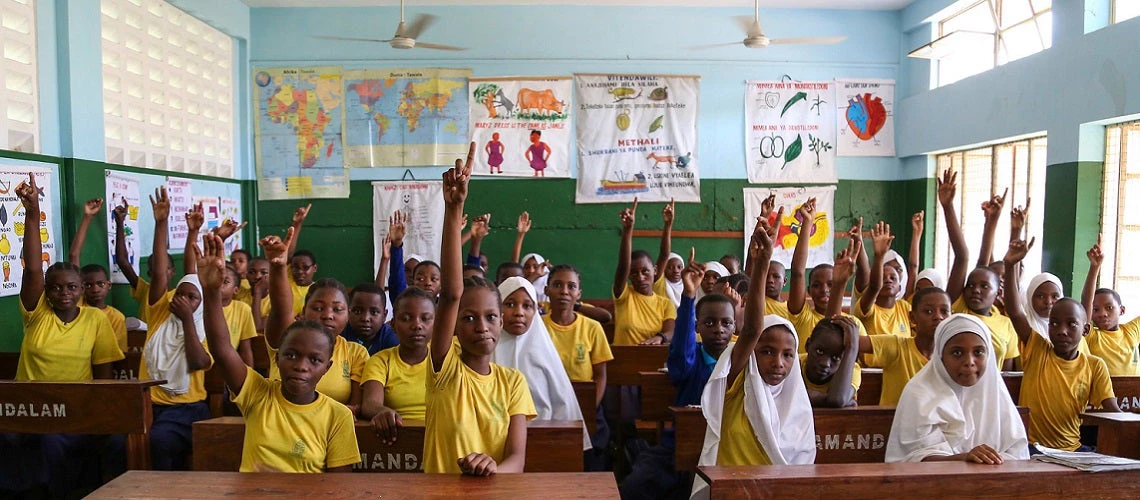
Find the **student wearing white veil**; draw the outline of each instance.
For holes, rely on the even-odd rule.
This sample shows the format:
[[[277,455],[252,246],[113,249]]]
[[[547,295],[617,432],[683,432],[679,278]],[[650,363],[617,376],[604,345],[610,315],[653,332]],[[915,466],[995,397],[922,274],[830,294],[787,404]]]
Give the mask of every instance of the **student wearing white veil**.
[[[1006,460],[1027,460],[1029,456],[1026,429],[1002,379],[992,346],[991,333],[982,321],[968,314],[954,314],[938,325],[935,334],[934,352],[930,360],[906,385],[897,407],[886,449],[886,462],[917,462],[934,460],[963,461],[987,464],[999,464]],[[973,346],[969,352],[964,346]],[[969,336],[955,340],[961,335]]]
[[[701,283],[701,287],[696,292],[696,299],[699,300],[706,295],[712,292],[712,288],[717,279],[730,276],[730,273],[726,267],[716,260],[705,263],[705,276]]]
[[[1022,295],[1022,304],[1028,320],[1034,332],[1048,340],[1049,313],[1053,303],[1064,297],[1063,285],[1058,277],[1050,273],[1041,273],[1032,278]],[[1056,287],[1057,293],[1052,299],[1048,301],[1049,305],[1043,316],[1034,305],[1034,295],[1040,287],[1047,283],[1051,284]]]
[[[523,266],[524,272],[524,276],[532,283],[538,302],[546,302],[548,299],[545,294],[545,289],[549,276],[547,260],[542,255],[535,253],[530,253],[525,255],[519,260],[519,264]],[[535,260],[533,265],[527,265],[531,259]]]
[[[670,273],[669,269],[673,260],[679,261],[679,269],[683,270],[686,265],[684,258],[676,253],[669,253],[666,259],[663,267],[660,271],[660,276],[654,284],[654,292],[660,295],[667,296],[673,303],[675,307],[679,307],[683,290],[683,282],[681,279],[681,270],[674,273],[677,278],[675,282],[670,279]]]
[[[894,297],[897,300],[901,299],[905,296],[909,277],[906,263],[900,254],[893,250],[889,250],[885,255],[884,261],[887,265],[893,263],[897,268],[899,279],[899,288]]]
[[[930,284],[927,286],[931,286],[945,290],[946,286],[946,279],[940,271],[934,268],[928,268],[918,273],[915,279],[916,281],[916,290],[918,289],[918,285],[922,280],[926,280]]]
[[[537,316],[538,302],[532,282],[520,277],[509,277],[498,286],[503,303],[503,330],[491,359],[492,363],[519,370],[525,376],[535,407],[538,420],[573,420],[584,421],[573,387],[543,321]],[[592,448],[588,431],[583,422],[583,450]],[[515,294],[522,289],[526,294]]]

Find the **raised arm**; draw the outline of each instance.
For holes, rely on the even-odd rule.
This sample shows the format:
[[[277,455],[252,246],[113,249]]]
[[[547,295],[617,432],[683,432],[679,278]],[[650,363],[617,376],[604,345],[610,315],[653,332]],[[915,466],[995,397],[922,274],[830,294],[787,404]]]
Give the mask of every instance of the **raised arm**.
[[[468,262],[479,266],[479,257],[481,253],[481,246],[483,241],[489,234],[489,225],[491,217],[491,213],[487,213],[478,216],[472,221],[470,234],[471,236],[471,245],[468,254]]]
[[[806,267],[810,238],[810,229],[813,225],[816,209],[816,198],[810,198],[796,210],[796,217],[801,223],[799,236],[792,256],[790,286],[787,304],[788,311],[792,315],[798,315],[805,305],[807,292],[806,273]]]
[[[291,227],[293,231],[293,236],[289,244],[286,262],[287,266],[292,257],[295,252],[303,224],[307,217],[311,209],[311,202],[305,206],[295,209],[292,219],[292,223]]]
[[[112,217],[114,221],[116,233],[115,250],[114,258],[116,264],[132,289],[136,288],[138,283],[138,276],[134,269],[128,255],[125,232],[125,221],[129,214],[129,207],[125,198],[123,198],[121,205],[116,206],[113,210]]]
[[[265,339],[268,345],[276,350],[279,346],[281,338],[287,327],[294,321],[293,304],[293,296],[289,281],[288,269],[289,263],[288,250],[296,236],[294,227],[289,227],[284,240],[272,234],[264,238],[260,241],[265,257],[270,263],[269,285],[268,289],[271,307],[265,325]]]
[[[22,255],[25,265],[21,282],[20,298],[25,311],[32,311],[37,307],[40,297],[44,294],[45,284],[42,255],[42,243],[38,235],[38,230],[40,226],[40,209],[39,190],[33,173],[29,173],[29,178],[27,182],[21,182],[16,188],[15,193],[24,207],[25,213],[25,236],[23,240]]]
[[[733,346],[730,356],[730,368],[727,387],[731,387],[739,375],[746,367],[764,328],[765,296],[762,292],[754,292],[746,295],[744,316],[739,338]],[[773,249],[773,243],[776,233],[776,228],[770,226],[765,216],[758,219],[750,241],[748,256],[753,262],[750,279],[755,283],[762,283],[767,275]],[[782,219],[783,211],[782,207],[779,215]]]
[[[631,262],[632,242],[632,234],[635,223],[638,198],[635,197],[633,204],[629,207],[622,210],[619,216],[621,224],[621,238],[619,249],[618,263],[616,269],[612,292],[615,299],[620,296],[625,289]]]
[[[673,382],[680,382],[686,380],[698,362],[699,354],[696,342],[696,324],[695,309],[696,291],[699,287],[705,271],[704,263],[695,262],[695,248],[691,248],[688,266],[682,272],[683,291],[678,311],[674,336],[669,345],[669,353],[667,359],[668,375]]]
[[[1101,235],[1098,233],[1098,239],[1096,244],[1086,253],[1090,264],[1088,273],[1082,290],[1081,299],[1082,304],[1085,309],[1088,318],[1092,317],[1093,302],[1097,285],[1099,274],[1104,258],[1101,248]]]
[[[910,246],[907,263],[908,271],[908,276],[917,277],[920,269],[920,250],[924,229],[924,217],[925,211],[923,210],[913,214],[911,221],[912,229]],[[915,285],[917,278],[912,279],[908,279],[904,296],[910,298],[913,294]]]
[[[883,268],[885,261],[885,255],[889,251],[894,238],[891,233],[889,224],[881,221],[872,229],[871,235],[875,252],[875,258],[870,270],[870,277],[868,286],[860,297],[858,306],[861,313],[865,314],[869,312],[871,307],[876,301],[883,284]]]
[[[849,239],[848,247],[840,252],[835,258],[832,285],[828,305],[825,313],[825,317],[833,317],[842,313],[842,304],[846,289],[856,266],[856,256],[861,250],[861,240]]]
[[[761,217],[768,221],[770,225],[777,226],[779,225],[779,219],[773,220],[772,218],[776,203],[776,196],[774,190],[761,202],[761,211],[758,217]],[[752,276],[752,262],[747,254],[743,257],[745,258],[743,273],[747,276]]]
[[[82,247],[85,241],[87,232],[94,216],[98,214],[103,204],[103,198],[94,198],[86,201],[84,208],[84,213],[76,233],[72,241],[69,251],[69,262],[74,265],[79,266]]]
[[[938,200],[942,208],[949,240],[954,257],[947,283],[947,292],[952,303],[961,295],[969,269],[969,251],[958,218],[954,204],[956,185],[957,173],[947,168],[941,178],[936,178]]]
[[[202,203],[192,205],[191,210],[185,214],[185,218],[187,226],[187,234],[185,242],[184,259],[184,274],[195,274],[197,271],[196,247],[201,228],[204,223],[204,216]]]
[[[840,326],[844,333],[844,353],[837,370],[829,384],[826,400],[828,407],[841,408],[853,405],[855,392],[852,386],[853,370],[859,354],[859,337],[858,326],[855,319],[847,316],[837,315],[831,318],[832,322]]]
[[[387,290],[387,279],[389,272],[389,268],[391,260],[391,240],[390,235],[385,235],[382,241],[381,246],[382,256],[375,278],[375,284],[385,290]]]
[[[1026,313],[1021,302],[1021,293],[1019,289],[1020,272],[1019,265],[1035,242],[1035,237],[1027,243],[1025,240],[1014,238],[1010,242],[1008,251],[1004,259],[1006,270],[1006,283],[1009,285],[1004,287],[1006,314],[1010,319],[1021,342],[1027,343],[1033,333],[1032,328],[1027,318]]]
[[[1008,186],[1000,197],[995,195],[992,199],[982,203],[981,207],[983,211],[985,220],[979,257],[977,263],[977,267],[987,267],[993,260],[993,247],[996,230],[1009,190]]]
[[[859,252],[855,255],[856,263],[855,273],[854,290],[861,293],[866,290],[869,282],[870,272],[870,263],[863,245],[863,218],[859,217],[855,225],[848,231],[848,238],[858,240],[859,244],[858,248]]]
[[[521,266],[526,264],[518,261],[522,255],[522,248],[526,233],[531,229],[531,220],[528,212],[524,211],[519,215],[517,223],[517,234],[512,253],[512,257],[511,261],[519,263]]]
[[[150,199],[155,220],[151,258],[152,262],[151,268],[154,274],[151,278],[152,282],[149,290],[148,303],[152,305],[157,303],[165,294],[169,285],[168,270],[172,263],[167,257],[168,253],[168,232],[170,201],[164,184],[158,188]]]
[[[406,235],[408,214],[397,210],[393,214],[389,220],[389,227],[388,236],[391,241],[388,283],[389,303],[394,304],[396,299],[407,287],[407,278],[404,264],[403,241]]]
[[[671,252],[671,238],[674,219],[675,202],[672,198],[670,203],[665,206],[662,212],[663,228],[656,265],[654,279],[655,283],[664,273],[665,267],[669,259],[669,255]]]
[[[471,141],[466,161],[456,160],[455,167],[443,173],[443,192],[445,207],[442,234],[440,290],[430,345],[431,369],[439,372],[451,346],[458,314],[460,299],[463,293],[462,270],[461,220],[468,189],[475,149],[475,143]]]
[[[230,342],[230,332],[224,316],[220,291],[225,271],[224,243],[219,236],[208,234],[203,238],[204,253],[198,260],[198,274],[203,290],[203,320],[208,348],[218,366],[227,387],[235,394],[240,393],[247,373],[246,365]]]

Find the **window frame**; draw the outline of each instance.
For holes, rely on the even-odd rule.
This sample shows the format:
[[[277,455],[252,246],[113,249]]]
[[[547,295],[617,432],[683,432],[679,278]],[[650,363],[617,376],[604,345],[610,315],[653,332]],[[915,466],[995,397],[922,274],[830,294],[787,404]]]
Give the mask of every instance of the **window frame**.
[[[993,39],[993,63],[991,67],[976,74],[991,70],[1020,58],[1001,61],[1003,46],[1008,55],[1008,45],[1005,41],[1007,33],[1028,23],[1037,23],[1040,18],[1047,14],[1052,15],[1052,2],[1048,8],[1037,12],[1032,0],[1015,0],[1026,2],[1032,14],[1028,18],[1005,27],[1002,26],[1003,4],[1004,0],[977,0],[966,5],[955,12],[938,21],[937,39],[963,30],[946,31],[946,24],[958,17],[981,5],[986,4],[994,24]],[[1041,52],[1051,47],[1052,39],[1046,41],[1043,37],[1039,26],[1037,32],[1042,47]],[[951,82],[944,82],[942,78],[943,73],[940,66],[937,81],[938,87],[951,84],[962,79]],[[989,32],[970,30],[971,32],[990,34]],[[1114,0],[1113,9],[1113,18],[1115,15],[1115,0]],[[974,75],[970,75],[962,78],[964,79]],[[943,64],[940,59],[939,65]]]
[[[30,94],[21,93],[15,90],[8,89],[6,84],[0,90],[0,150],[36,154],[41,153],[42,143],[42,122],[39,86],[39,59],[37,0],[30,0],[25,3],[16,1],[0,0],[0,4],[23,4],[27,9],[29,31],[25,34],[0,26],[0,30],[4,30],[0,37],[0,59],[7,59],[4,54],[4,39],[22,38],[16,43],[26,43],[29,49],[29,61],[26,66],[30,75]],[[31,122],[8,119],[9,102],[24,103],[31,106]],[[25,133],[31,136],[31,148],[24,148],[9,142],[12,132]],[[0,69],[7,68],[9,62],[0,63]],[[18,61],[8,59],[13,64],[23,64]],[[13,31],[17,36],[7,35]],[[7,74],[6,71],[0,71],[0,74]],[[17,75],[24,74],[17,71]]]
[[[1122,232],[1140,233],[1140,224],[1125,225],[1124,200],[1127,196],[1127,181],[1140,179],[1140,168],[1134,173],[1129,173],[1127,165],[1129,161],[1129,132],[1134,132],[1140,140],[1140,121],[1130,121],[1107,126],[1105,130],[1105,166],[1102,178],[1102,192],[1100,225],[1102,236],[1102,250],[1105,254],[1105,261],[1100,270],[1099,279],[1100,286],[1115,289],[1119,288],[1122,280],[1140,283],[1140,274],[1134,275],[1120,274],[1124,252],[1121,252]],[[1111,212],[1116,216],[1109,222],[1109,201],[1114,201]],[[1113,132],[1119,133],[1114,149]],[[1115,200],[1109,200],[1110,192],[1115,192]],[[1110,189],[1110,183],[1115,178],[1115,189]],[[1105,232],[1104,228],[1114,228]],[[1132,159],[1138,163],[1140,159]]]

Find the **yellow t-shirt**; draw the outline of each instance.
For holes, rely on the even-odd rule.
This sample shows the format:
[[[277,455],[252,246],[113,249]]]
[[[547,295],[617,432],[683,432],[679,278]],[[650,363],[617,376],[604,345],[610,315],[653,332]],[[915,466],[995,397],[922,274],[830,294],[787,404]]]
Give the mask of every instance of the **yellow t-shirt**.
[[[744,411],[744,385],[745,373],[740,373],[725,395],[721,427],[721,434],[716,465],[720,466],[771,465],[771,460],[755,436],[753,428]]]
[[[427,363],[426,425],[423,464],[424,473],[461,473],[457,460],[471,453],[484,453],[499,463],[503,460],[511,416],[524,414],[528,421],[537,415],[525,377],[518,370],[491,364],[491,374],[482,375],[467,367],[460,358],[460,346],[453,344],[438,372],[432,370],[430,355]]]
[[[293,312],[294,316],[299,315],[304,309],[305,298],[312,284],[303,286],[296,284],[291,275],[290,274],[289,283],[293,298]],[[268,309],[263,309],[262,314],[267,313]]]
[[[238,348],[240,341],[255,338],[257,335],[250,306],[238,301],[234,300],[228,305],[223,308],[223,314],[229,330],[232,347]]]
[[[41,295],[34,310],[28,312],[20,300],[20,310],[23,321],[23,334],[15,381],[88,381],[93,379],[92,365],[99,365],[120,360],[124,358],[105,315],[95,308],[82,305],[75,320],[65,323],[55,314],[46,298],[46,293]]]
[[[249,282],[246,278],[242,278],[235,292],[234,300],[246,303],[247,305],[251,305],[252,301],[252,290]]]
[[[357,463],[361,461],[356,439],[353,415],[347,407],[318,392],[315,402],[304,405],[295,405],[282,396],[280,380],[268,380],[246,366],[246,378],[241,390],[233,399],[243,415],[246,424],[240,472],[274,472],[319,473],[329,469]]]
[[[662,323],[669,319],[676,319],[676,308],[668,297],[657,295],[648,296],[637,293],[627,282],[620,296],[615,298],[614,302],[615,312],[614,316],[615,328],[614,345],[635,345],[661,332]]]
[[[653,286],[653,290],[654,294],[667,298],[668,298],[667,285],[667,278],[662,274],[658,279],[654,281]]]
[[[562,326],[552,321],[549,316],[541,316],[568,375],[572,382],[593,382],[593,365],[610,361],[614,359],[611,349],[600,323],[577,313],[576,318],[570,325]]]
[[[1085,337],[1090,353],[1101,358],[1106,363],[1110,376],[1140,376],[1140,318],[1136,318],[1124,324],[1120,324],[1117,330],[1113,331],[1101,330],[1093,326],[1089,334]]]
[[[902,337],[911,337],[910,320],[911,304],[904,300],[897,300],[892,308],[885,308],[873,303],[866,314],[862,314],[858,302],[852,304],[856,317],[863,321],[869,334],[873,336],[875,335],[890,334]]]
[[[1020,395],[1020,405],[1030,408],[1028,430],[1029,443],[1039,443],[1048,447],[1071,451],[1080,447],[1080,415],[1088,405],[1100,406],[1104,399],[1115,397],[1105,361],[1099,358],[1081,353],[1073,360],[1063,360],[1055,354],[1051,342],[1034,333],[1025,345],[1022,355],[1024,374]]]
[[[904,387],[909,381],[929,360],[919,351],[913,337],[903,337],[892,335],[872,335],[868,338],[872,342],[873,353],[865,356],[868,367],[883,368],[881,395],[879,405],[893,407],[897,405]]]
[[[348,342],[337,334],[335,340],[332,358],[333,364],[317,384],[316,390],[342,404],[349,404],[351,396],[352,382],[360,383],[364,367],[369,357],[366,348],[353,342]],[[276,361],[277,350],[266,344],[270,361],[269,380],[280,380],[280,373]]]
[[[818,312],[806,302],[799,314],[793,316],[789,314],[787,318],[792,324],[796,331],[799,343],[798,352],[803,355],[806,351],[806,343],[812,332],[819,322],[824,319],[824,315]],[[860,336],[869,336],[862,322],[850,314],[842,313],[846,317],[853,319],[857,325]]]
[[[396,411],[405,420],[424,420],[426,403],[427,365],[426,360],[415,365],[408,365],[399,355],[399,345],[383,350],[372,356],[364,366],[362,382],[375,381],[384,386],[384,405]]]
[[[202,345],[210,359],[209,365],[203,369],[191,372],[190,377],[190,384],[188,392],[180,395],[172,395],[157,385],[150,388],[152,401],[156,404],[167,405],[194,403],[205,400],[207,396],[204,381],[205,372],[213,366],[213,358],[209,351],[207,341],[203,340]],[[149,308],[148,315],[152,321],[148,321],[148,330],[146,339],[148,342],[158,326],[162,325],[172,314],[169,308],[173,293],[167,293],[163,298]],[[139,380],[146,380],[150,379],[144,350],[143,358],[140,363],[139,374]]]
[[[819,385],[812,383],[804,372],[807,357],[807,353],[800,353],[800,360],[801,372],[803,375],[803,380],[808,391],[813,391],[827,394],[831,383],[834,379],[834,377],[825,384]],[[851,384],[856,394],[861,384],[861,368],[857,362],[854,366],[851,379]]]
[[[150,283],[141,277],[138,277],[136,287],[131,289],[131,295],[139,304],[137,316],[140,320],[149,325],[151,321],[148,317],[148,313],[153,306],[149,304],[149,292],[151,287]],[[169,290],[164,294],[163,299],[168,303],[173,297],[175,290]]]
[[[124,353],[128,351],[128,340],[127,331],[125,323],[125,316],[121,311],[109,305],[101,310],[106,316],[118,343],[119,348]]]
[[[786,319],[790,319],[790,314],[786,302],[779,301],[766,296],[765,299],[765,315],[773,314]]]
[[[958,313],[969,314],[977,318],[987,325],[991,332],[991,338],[995,355],[993,359],[998,360],[998,369],[1002,369],[1002,362],[1020,357],[1019,339],[1010,319],[999,311],[996,306],[991,307],[989,316],[980,315],[970,310],[961,296],[952,304],[952,313]]]

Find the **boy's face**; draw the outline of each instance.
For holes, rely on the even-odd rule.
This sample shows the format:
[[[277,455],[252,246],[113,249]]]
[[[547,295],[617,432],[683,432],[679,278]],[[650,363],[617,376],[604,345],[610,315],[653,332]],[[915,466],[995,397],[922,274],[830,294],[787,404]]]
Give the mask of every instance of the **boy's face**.
[[[996,275],[990,270],[986,268],[979,268],[971,272],[968,278],[963,291],[963,298],[968,308],[975,313],[988,314],[996,299],[998,290]]]
[[[1073,359],[1076,355],[1081,338],[1089,332],[1090,327],[1086,320],[1084,311],[1076,301],[1070,300],[1064,300],[1056,303],[1052,308],[1049,318],[1049,338],[1054,347],[1054,352],[1064,359]]]
[[[941,293],[931,293],[922,297],[921,301],[913,305],[910,315],[915,334],[932,335],[939,324],[951,314],[951,306],[948,295]]]
[[[696,332],[701,338],[702,344],[710,354],[718,355],[724,351],[736,330],[736,320],[734,307],[729,303],[721,302],[703,304],[697,314]]]
[[[434,322],[435,305],[426,298],[413,296],[405,298],[399,302],[393,317],[392,325],[400,341],[401,345],[417,349],[425,348],[428,344]]]
[[[577,274],[568,270],[562,270],[552,274],[545,288],[545,292],[550,302],[551,310],[563,311],[567,309],[571,309],[581,299],[581,292],[580,285]]]
[[[301,255],[303,256],[294,256],[290,263],[290,268],[294,282],[298,285],[303,286],[307,286],[312,284],[314,275],[317,270],[317,266],[309,256]]]
[[[784,266],[776,262],[771,262],[768,273],[765,286],[765,293],[768,298],[779,299],[784,286],[785,276],[785,271]]]
[[[268,261],[263,259],[259,259],[251,262],[248,266],[246,277],[251,287],[259,283],[263,280],[267,279],[270,272],[270,265]]]
[[[82,273],[82,282],[84,299],[88,305],[101,305],[105,303],[106,296],[111,288],[111,283],[105,273],[101,271]]]
[[[765,383],[772,386],[780,384],[786,378],[794,363],[798,348],[794,335],[788,331],[785,326],[780,325],[767,328],[761,333],[754,352],[760,374]]]
[[[353,294],[350,301],[348,321],[356,334],[362,337],[370,339],[377,333],[383,323],[387,314],[384,297],[380,294],[359,292]]]
[[[479,287],[466,290],[461,296],[456,331],[456,335],[464,352],[480,355],[490,355],[495,350],[503,323],[501,315],[501,308],[495,293],[485,287]]]
[[[843,358],[844,350],[842,334],[831,328],[820,328],[815,330],[806,342],[805,376],[814,384],[820,385],[827,383],[838,370]]]
[[[247,272],[249,260],[245,253],[240,252],[236,252],[232,254],[231,259],[232,263],[239,274],[243,275]]]
[[[524,277],[523,271],[520,267],[508,266],[506,267],[502,267],[497,270],[496,279],[496,285],[500,284],[508,278],[513,277]]]
[[[884,264],[882,273],[883,281],[883,285],[878,296],[881,298],[893,297],[897,296],[900,289],[900,275],[899,270],[896,264],[892,262]]]
[[[292,332],[283,339],[281,347],[277,355],[277,362],[281,377],[281,389],[288,400],[303,400],[315,391],[316,385],[332,365],[330,340],[327,334],[316,330],[306,329]]]
[[[629,279],[635,291],[643,295],[652,295],[652,290],[654,275],[654,265],[648,258],[643,257],[632,260],[629,272]]]
[[[414,286],[430,293],[434,296],[438,295],[441,287],[440,282],[440,273],[439,269],[431,265],[424,265],[415,270],[413,277]]]
[[[943,348],[941,359],[947,373],[953,381],[964,387],[970,387],[976,384],[986,370],[987,353],[985,341],[980,337],[980,333],[970,332],[964,332],[956,335],[949,340]]]
[[[811,274],[808,292],[812,300],[814,308],[818,312],[825,312],[830,300],[833,274],[833,268],[827,267],[815,269]]]
[[[227,302],[232,300],[238,288],[238,276],[235,271],[227,267],[227,268],[223,274],[222,286],[218,290],[223,301]]]
[[[1118,303],[1113,295],[1109,293],[1099,293],[1094,296],[1091,321],[1099,329],[1109,331],[1113,331],[1119,329],[1119,323],[1120,315],[1125,313],[1125,308]]]

